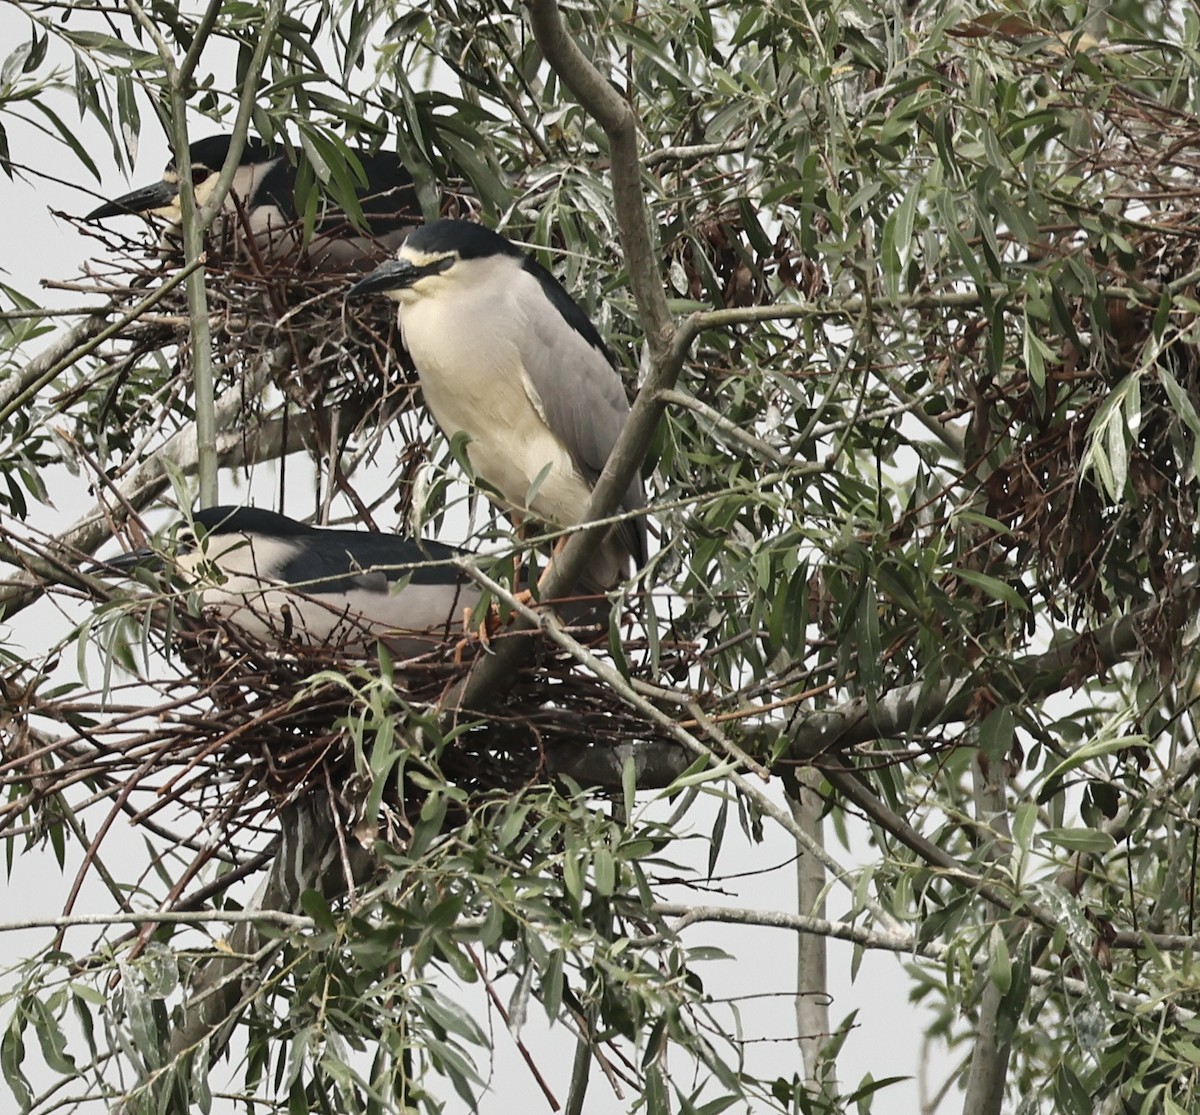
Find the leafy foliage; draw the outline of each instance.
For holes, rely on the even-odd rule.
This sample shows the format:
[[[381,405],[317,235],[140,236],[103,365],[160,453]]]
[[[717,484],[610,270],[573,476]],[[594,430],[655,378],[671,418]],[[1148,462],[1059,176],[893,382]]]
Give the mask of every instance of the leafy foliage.
[[[197,619],[77,579],[77,560],[167,489],[192,498],[196,411],[216,404],[226,487],[264,460],[308,452],[338,513],[452,531],[466,516],[452,451],[422,420],[386,317],[347,320],[336,284],[253,269],[228,249],[206,263],[217,368],[215,401],[194,392],[192,314],[157,243],[105,234],[80,288],[123,322],[98,343],[103,314],[63,328],[17,285],[0,287],[0,532],[19,579],[0,592],[12,627],[3,670],[7,855],[89,851],[79,878],[100,873],[116,909],[193,911],[182,920],[111,929],[85,954],[56,945],[23,961],[7,991],[0,1071],[21,1110],[97,1109],[120,1093],[134,1112],[186,1102],[208,1111],[227,1084],[248,1110],[439,1110],[453,1093],[469,1106],[490,1085],[495,1016],[523,1035],[531,1000],[585,1052],[547,1091],[618,1088],[638,1110],[864,1111],[888,1102],[889,1081],[845,1079],[854,1019],[830,1027],[816,1063],[749,1057],[739,1019],[713,1002],[688,923],[718,917],[701,896],[738,824],[748,839],[793,843],[796,768],[816,765],[830,828],[869,836],[866,862],[841,852],[826,863],[841,922],[745,908],[743,919],[910,953],[910,993],[933,1017],[929,1034],[962,1055],[966,1111],[991,1111],[976,1033],[994,1033],[1004,1094],[1024,1112],[1195,1110],[1195,636],[1200,366],[1197,362],[1196,19],[1177,5],[1034,3],[1002,13],[965,3],[609,4],[565,12],[576,43],[637,114],[642,188],[658,241],[639,245],[619,218],[606,139],[513,4],[312,0],[287,6],[274,37],[263,37],[263,4],[149,5],[22,3],[0,79],[0,169],[42,182],[26,123],[41,129],[80,179],[134,164],[137,138],[187,105],[192,136],[231,127],[244,88],[254,130],[302,154],[301,212],[323,191],[353,212],[353,144],[396,148],[413,171],[425,212],[471,213],[529,243],[595,318],[633,387],[652,361],[629,278],[637,249],[651,252],[676,324],[696,331],[645,460],[661,539],[644,581],[616,602],[608,649],[539,661],[492,724],[447,724],[436,709],[444,674],[405,688],[386,661],[310,677],[286,658],[238,676],[222,693],[252,704],[268,691],[295,719],[237,720],[247,751],[211,745],[234,723],[197,670],[230,663],[225,643],[209,659]],[[299,800],[322,803],[337,838],[309,863],[291,909],[255,913],[244,888],[304,845],[286,819]],[[548,787],[534,706],[561,710],[577,694],[581,745]],[[90,485],[106,510],[49,539],[36,512],[49,496]],[[228,959],[244,992],[180,1049],[197,994]],[[144,863],[115,868],[104,835],[126,803],[147,837]],[[159,809],[145,789],[170,736],[173,763],[203,771]],[[534,761],[501,779],[500,721],[511,714]],[[160,702],[199,702],[143,731],[133,709],[152,685]],[[36,641],[39,610],[72,616],[71,636]],[[326,782],[261,776],[283,754]],[[190,50],[198,65],[183,89],[171,77]],[[259,798],[223,785],[235,768]],[[616,756],[597,777],[582,755]],[[507,541],[502,519],[478,533]]]

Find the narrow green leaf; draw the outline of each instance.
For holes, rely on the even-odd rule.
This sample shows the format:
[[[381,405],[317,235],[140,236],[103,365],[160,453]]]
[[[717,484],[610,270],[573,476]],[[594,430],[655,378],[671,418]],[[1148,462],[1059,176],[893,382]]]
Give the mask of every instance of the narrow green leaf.
[[[1009,584],[993,576],[969,569],[957,568],[954,573],[959,579],[998,601],[1019,611],[1026,611],[1028,606],[1024,598]]]
[[[1097,829],[1087,828],[1056,828],[1043,831],[1039,836],[1040,840],[1053,845],[1065,848],[1073,852],[1081,852],[1102,855],[1112,850],[1115,845],[1113,838],[1107,833]]]
[[[592,867],[596,891],[602,896],[609,897],[614,893],[616,880],[616,867],[612,854],[607,847],[600,846],[596,849],[592,858]]]
[[[329,903],[321,893],[311,888],[302,892],[300,896],[301,907],[305,914],[316,922],[320,928],[331,932],[337,927]]]
[[[29,1111],[33,1097],[28,1083],[21,1070],[25,1058],[25,1054],[20,1025],[15,1015],[0,1041],[0,1068],[14,1098],[22,1111]]]
[[[1006,758],[1012,747],[1015,730],[1013,711],[1011,706],[1003,705],[993,710],[980,726],[978,734],[980,748],[992,763],[1000,763]]]
[[[1046,783],[1052,783],[1061,778],[1067,773],[1080,767],[1092,760],[1123,751],[1131,747],[1144,746],[1147,742],[1146,736],[1142,734],[1116,736],[1108,735],[1100,737],[1076,748],[1064,759],[1059,762],[1045,777]]]
[[[541,999],[548,1019],[552,1022],[556,1021],[560,1013],[564,983],[564,952],[560,949],[555,949],[550,955],[543,971]]]
[[[1006,940],[1000,926],[994,924],[990,936],[990,952],[989,977],[1002,993],[1007,993],[1012,983],[1012,972],[1011,961]]]
[[[636,806],[637,774],[636,765],[632,755],[628,755],[624,761],[622,767],[622,785],[624,812],[626,817],[632,817]]]
[[[563,861],[563,879],[565,888],[568,894],[578,906],[582,901],[583,883],[583,867],[585,860],[583,853],[573,849],[569,843]]]
[[[878,609],[872,585],[867,584],[859,594],[859,605],[855,630],[858,648],[858,664],[862,689],[867,698],[869,707],[873,709],[882,684],[882,650],[880,635]]]
[[[1031,846],[1032,836],[1038,817],[1037,805],[1031,801],[1021,801],[1016,808],[1012,828],[1014,842],[1017,848],[1027,852]]]

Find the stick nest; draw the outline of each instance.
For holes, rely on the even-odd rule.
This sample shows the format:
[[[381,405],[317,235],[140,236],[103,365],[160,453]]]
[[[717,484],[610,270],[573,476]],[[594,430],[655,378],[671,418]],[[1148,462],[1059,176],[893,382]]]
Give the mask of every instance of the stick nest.
[[[401,342],[394,305],[379,297],[346,302],[344,293],[372,264],[354,272],[313,267],[306,257],[267,258],[229,221],[218,235],[211,236],[205,268],[216,399],[243,396],[243,428],[248,431],[284,427],[273,438],[276,446],[298,438],[318,460],[335,464],[347,453],[360,458],[375,455],[384,439],[396,436],[400,465],[414,468],[427,457],[428,447],[415,419],[395,426],[413,411],[420,385]],[[90,264],[85,280],[67,285],[71,290],[104,298],[113,319],[129,315],[150,296],[158,300],[120,328],[88,376],[53,400],[56,409],[75,417],[75,441],[91,445],[99,429],[109,475],[117,478],[140,458],[148,430],[172,431],[191,421],[191,323],[185,283],[172,284],[179,276],[180,257],[167,246],[148,245],[145,238],[127,238],[75,221],[81,233],[101,239],[104,261]]]
[[[0,836],[51,837],[84,809],[119,814],[194,856],[184,879],[221,848],[235,861],[276,831],[280,807],[321,790],[328,794],[344,827],[403,838],[411,811],[425,798],[412,772],[453,783],[470,800],[519,789],[571,766],[570,757],[590,749],[665,738],[657,724],[617,701],[607,687],[533,633],[497,637],[538,639],[537,652],[483,718],[462,712],[451,740],[442,739],[440,701],[484,651],[476,647],[459,664],[452,647],[396,666],[326,648],[265,646],[230,624],[81,577],[75,584],[64,566],[62,583],[43,577],[50,598],[95,606],[86,625],[42,662],[15,662],[0,676],[7,721],[0,767],[9,798],[0,811]],[[393,305],[379,298],[346,304],[343,293],[356,276],[267,261],[235,242],[210,245],[207,286],[218,400],[270,369],[266,390],[246,399],[246,445],[269,423],[307,427],[310,453],[334,464],[335,478],[371,523],[369,510],[336,469],[356,437],[363,457],[406,415],[412,448],[400,454],[401,473],[424,459],[424,447],[412,432],[416,378],[400,344]],[[179,267],[153,247],[105,232],[103,257],[73,289],[106,298],[115,320],[158,291],[156,304],[125,323],[100,354],[99,368],[62,391],[53,404],[64,421],[76,421],[80,445],[101,443],[102,461],[79,458],[103,480],[119,477],[146,455],[148,429],[161,436],[190,422],[190,320],[184,284],[164,291]],[[56,659],[76,652],[71,643],[101,647],[103,679],[44,695]],[[632,640],[625,649],[636,675],[645,647]],[[27,538],[8,536],[13,549],[45,557]],[[380,778],[387,780],[382,800],[369,795]]]

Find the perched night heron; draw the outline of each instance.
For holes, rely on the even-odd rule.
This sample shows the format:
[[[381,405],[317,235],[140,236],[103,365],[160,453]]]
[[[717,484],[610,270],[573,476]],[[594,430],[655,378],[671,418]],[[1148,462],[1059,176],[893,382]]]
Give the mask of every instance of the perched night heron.
[[[329,270],[370,265],[394,251],[422,217],[411,177],[397,155],[387,151],[371,152],[352,150],[365,176],[365,184],[356,185],[355,191],[367,228],[358,229],[341,209],[326,200],[319,210],[311,242],[305,255],[313,266]],[[248,232],[266,259],[292,257],[301,244],[295,197],[297,171],[282,146],[271,147],[252,135],[245,142],[229,193],[222,204],[226,215],[242,232]],[[167,238],[177,239],[181,218],[179,173],[173,161],[168,164],[159,182],[140,188],[104,204],[86,215],[91,220],[132,213],[159,217],[168,222]],[[232,136],[221,133],[190,144],[193,190],[198,205],[202,205],[215,187],[230,148]]]
[[[502,503],[517,515],[529,514],[560,529],[580,524],[593,489],[630,410],[611,352],[583,311],[550,273],[506,238],[476,223],[441,219],[415,230],[392,259],[350,288],[347,297],[381,293],[399,303],[398,320],[431,413],[447,437],[468,434],[467,454],[476,476],[496,490]],[[611,589],[646,559],[646,526],[640,516],[612,528],[591,559],[583,580],[588,588]],[[635,475],[625,493],[619,510],[633,513],[646,505],[640,475]]]
[[[263,641],[296,643],[362,651],[381,641],[398,657],[409,658],[445,648],[461,635],[464,614],[480,600],[480,590],[451,561],[465,552],[438,542],[385,533],[312,527],[277,513],[254,508],[217,506],[200,510],[175,528],[171,559],[183,578],[199,593],[203,606]],[[122,571],[161,562],[161,554],[142,548],[96,565],[97,572]]]

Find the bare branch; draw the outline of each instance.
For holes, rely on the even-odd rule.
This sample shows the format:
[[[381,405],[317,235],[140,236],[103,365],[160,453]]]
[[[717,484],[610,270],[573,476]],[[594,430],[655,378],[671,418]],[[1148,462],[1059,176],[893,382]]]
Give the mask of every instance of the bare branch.
[[[214,924],[240,925],[269,923],[298,931],[311,931],[317,927],[312,919],[305,916],[267,909],[260,910],[148,911],[115,912],[102,914],[77,914],[53,917],[34,917],[0,922],[0,933],[44,928],[60,930],[85,926],[147,925],[168,924],[204,926]]]
[[[282,14],[282,0],[272,0],[264,13],[256,46],[242,83],[232,140],[213,192],[198,212],[193,191],[187,188],[179,190],[184,258],[189,267],[203,256],[203,235],[223,206],[240,160],[250,116],[257,98],[259,84]],[[218,502],[217,476],[216,425],[212,355],[212,338],[204,273],[193,272],[188,279],[187,289],[192,328],[191,347],[195,405],[199,481],[201,501],[209,506]],[[187,124],[187,86],[204,44],[211,32],[221,5],[210,2],[181,68],[177,68],[170,48],[136,0],[125,1],[155,43],[168,78],[173,145],[180,182],[191,183],[192,175]]]
[[[638,121],[630,105],[583,53],[565,27],[556,0],[529,0],[528,8],[535,39],[549,65],[603,129],[608,140],[614,204],[621,244],[632,291],[655,366],[668,362],[675,330],[661,281],[659,254],[642,188],[642,166],[638,143]]]
[[[137,319],[204,264],[205,258],[202,254],[110,325],[103,325],[112,307],[104,309],[71,330],[56,344],[29,363],[19,376],[14,376],[0,385],[0,422],[5,420],[78,360],[92,352],[106,340],[117,335],[129,324]]]
[[[670,929],[674,936],[690,925],[708,922],[790,929],[799,933],[818,934],[831,939],[845,940],[869,949],[887,951],[923,958],[941,964],[951,955],[964,956],[959,948],[921,941],[916,937],[902,932],[873,929],[844,922],[833,922],[790,912],[731,906],[700,906],[658,902],[649,909],[659,916],[680,918]],[[1032,967],[1028,975],[1034,984],[1063,986],[1070,994],[1091,1000],[1095,995],[1094,987],[1084,980],[1064,975],[1061,971]],[[1176,1017],[1195,1017],[1195,1013],[1159,996],[1152,998],[1111,990],[1112,999],[1126,1008],[1139,1010],[1156,1009],[1169,1011]],[[977,969],[990,964],[990,958],[976,954],[964,958]],[[649,936],[640,940],[639,944],[655,943],[659,938]]]
[[[803,1061],[806,1084],[816,1092],[836,1092],[836,1062],[823,1063],[822,1051],[831,1029],[830,1023],[826,937],[822,935],[797,934],[797,973],[795,1002],[798,1041]],[[788,789],[788,802],[797,825],[806,833],[813,844],[824,847],[822,816],[825,803],[819,792],[822,776],[814,769],[801,769]],[[825,874],[819,861],[798,847],[799,854],[796,859],[797,907],[800,914],[825,921]]]
[[[237,429],[235,419],[272,378],[276,369],[266,361],[246,379],[243,392],[233,393],[222,400],[216,412],[225,432],[218,443],[219,455],[233,466],[251,459],[266,459],[304,447],[308,426],[303,422],[288,430],[287,444],[283,444],[284,425],[280,423],[264,426],[261,439]],[[113,484],[121,502],[140,511],[168,486],[171,471],[191,472],[196,469],[198,436],[194,422],[172,436],[162,447],[144,459]],[[73,562],[79,554],[91,553],[111,535],[111,516],[99,503],[53,540],[52,548],[61,553],[63,562]],[[61,579],[53,565],[39,565],[15,553],[11,556],[29,566],[35,573],[15,577],[0,586],[0,608],[9,617],[33,603],[44,593],[45,585],[40,578],[43,574],[51,584]],[[278,354],[283,360],[290,360],[290,351]]]
[[[678,161],[704,160],[716,156],[741,152],[748,146],[748,140],[741,139],[717,142],[659,148],[648,153],[645,158],[645,165],[650,168],[663,162]]]
[[[1000,1115],[1012,1046],[1011,1027],[1006,1035],[1001,1016],[1003,1010],[1018,1012],[1024,1008],[1024,1002],[1006,1003],[1006,989],[989,979],[981,997],[977,1012],[975,1036],[963,1108],[964,1115]],[[982,850],[985,861],[991,864],[1003,863],[1011,846],[1011,832],[1008,822],[1008,805],[1002,780],[1003,763],[991,764],[985,771],[983,755],[977,751],[972,764],[976,822],[993,837]],[[1026,925],[1022,920],[1014,932],[1012,925],[997,927],[1015,943]]]

